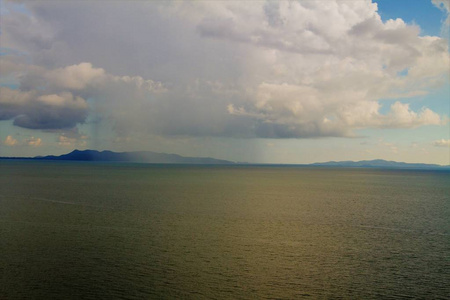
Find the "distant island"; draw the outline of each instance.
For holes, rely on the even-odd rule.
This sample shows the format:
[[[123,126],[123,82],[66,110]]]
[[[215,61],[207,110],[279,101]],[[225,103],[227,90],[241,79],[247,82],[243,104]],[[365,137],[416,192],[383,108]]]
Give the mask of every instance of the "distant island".
[[[173,164],[219,164],[223,165],[238,164],[244,164],[248,165],[248,163],[238,163],[231,161],[218,159],[207,157],[186,157],[175,154],[160,153],[148,151],[126,152],[121,152],[89,150],[74,150],[72,152],[58,156],[51,155],[47,156],[27,157],[0,157],[3,160],[31,160],[54,161],[87,161],[110,162],[131,162],[142,163]],[[435,164],[411,163],[400,162],[377,159],[378,160],[350,161],[335,161],[306,164],[300,164],[297,166],[318,167],[362,168],[408,169],[429,169],[450,170],[450,165],[444,166]],[[267,166],[272,164],[257,164]],[[273,164],[277,166],[283,166],[279,164]]]
[[[412,169],[446,169],[450,170],[450,166],[444,166],[435,164],[415,163],[407,163],[403,162],[389,161],[378,159],[374,160],[366,160],[354,162],[355,161],[337,161],[339,162],[334,161],[318,163],[311,164],[311,166],[334,167],[359,168],[379,168]]]
[[[72,152],[58,156],[40,156],[27,158],[21,157],[0,157],[0,159],[40,160],[55,161],[88,161],[111,162],[126,162],[149,163],[196,164],[234,164],[234,162],[230,161],[206,157],[185,157],[175,154],[160,153],[148,151],[126,152],[100,151],[94,150],[74,150]]]

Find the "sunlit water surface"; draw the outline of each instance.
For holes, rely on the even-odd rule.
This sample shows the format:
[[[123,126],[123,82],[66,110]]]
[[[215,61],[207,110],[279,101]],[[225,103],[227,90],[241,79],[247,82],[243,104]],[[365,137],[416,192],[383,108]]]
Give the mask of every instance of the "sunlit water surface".
[[[274,298],[281,299],[314,298],[393,299],[398,298],[449,299],[450,289],[450,173],[425,171],[391,171],[360,169],[337,169],[289,167],[221,166],[177,166],[118,164],[18,162],[2,161],[0,168],[0,298],[74,299],[213,298],[253,299]]]

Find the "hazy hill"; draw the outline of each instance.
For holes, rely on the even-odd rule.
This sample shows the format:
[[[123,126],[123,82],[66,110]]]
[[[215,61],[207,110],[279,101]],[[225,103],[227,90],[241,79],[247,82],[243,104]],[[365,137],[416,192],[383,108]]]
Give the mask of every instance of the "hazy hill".
[[[205,157],[184,157],[179,155],[146,151],[132,152],[117,152],[107,151],[85,150],[74,150],[72,152],[58,156],[42,156],[29,158],[17,157],[0,157],[0,159],[44,160],[63,161],[98,161],[152,163],[199,164],[235,164],[235,162]],[[300,165],[302,166],[327,167],[360,168],[407,169],[429,169],[450,170],[450,166],[444,166],[433,164],[399,162],[376,159],[378,160],[350,161],[334,161]]]
[[[334,161],[318,163],[311,164],[311,166],[341,167],[348,167],[369,168],[390,168],[413,169],[450,169],[450,166],[443,166],[434,164],[414,163],[407,163],[403,162],[389,161],[378,159],[376,160],[368,160],[353,162],[355,161],[340,161],[338,162]]]
[[[117,152],[107,151],[85,150],[74,150],[72,152],[58,156],[42,156],[30,158],[21,158],[17,157],[13,158],[2,158],[5,159],[19,159],[42,160],[74,161],[100,161],[123,162],[161,163],[197,164],[233,164],[234,162],[212,158],[196,157],[184,157],[179,155],[173,154],[159,153],[147,151],[135,152]]]

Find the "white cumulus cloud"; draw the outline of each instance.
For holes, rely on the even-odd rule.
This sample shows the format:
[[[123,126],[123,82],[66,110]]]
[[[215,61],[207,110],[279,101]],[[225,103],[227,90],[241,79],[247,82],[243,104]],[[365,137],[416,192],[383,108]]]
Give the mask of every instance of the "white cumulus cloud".
[[[8,135],[5,140],[4,143],[4,145],[9,146],[14,146],[18,144],[18,141],[15,139],[10,135]]]
[[[32,137],[30,138],[29,138],[25,140],[24,141],[25,144],[30,146],[37,147],[38,147],[42,145],[42,141],[41,138]]]
[[[103,2],[99,1],[25,2],[28,13],[12,12],[1,17],[3,46],[28,54],[30,63],[13,55],[2,58],[7,66],[4,77],[19,82],[19,89],[2,88],[0,119],[14,119],[15,125],[35,129],[70,128],[87,120],[90,113],[107,121],[119,138],[134,132],[162,135],[288,138],[339,136],[353,136],[358,128],[413,128],[426,125],[442,125],[444,117],[426,107],[418,111],[412,110],[407,98],[427,94],[429,90],[448,82],[448,42],[440,37],[420,36],[420,25],[408,24],[399,19],[383,21],[373,1],[237,1]],[[383,99],[396,100],[387,113],[382,113]],[[436,5],[448,9],[447,1],[433,0]]]
[[[4,141],[3,144],[7,146],[13,147],[14,146],[25,146],[38,147],[42,145],[42,139],[33,136],[28,138],[23,139],[20,141],[16,139],[10,135],[8,135]]]

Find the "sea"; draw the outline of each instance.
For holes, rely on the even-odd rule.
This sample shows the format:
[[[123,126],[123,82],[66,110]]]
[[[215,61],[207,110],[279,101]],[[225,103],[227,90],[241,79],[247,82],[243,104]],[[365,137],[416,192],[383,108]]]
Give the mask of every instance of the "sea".
[[[16,161],[0,161],[0,299],[450,299],[450,171],[358,169],[288,166],[217,165],[162,165],[119,163]]]

